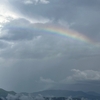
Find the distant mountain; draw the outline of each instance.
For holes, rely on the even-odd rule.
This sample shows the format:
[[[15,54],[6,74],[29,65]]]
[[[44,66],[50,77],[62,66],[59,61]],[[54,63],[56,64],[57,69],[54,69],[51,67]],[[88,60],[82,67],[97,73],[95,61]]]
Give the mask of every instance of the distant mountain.
[[[5,90],[0,88],[0,97],[5,97],[9,94],[15,95],[16,93],[13,91],[7,91]]]
[[[93,92],[86,92],[88,93],[80,91],[76,91],[62,90],[44,90],[46,91],[34,92],[33,95],[35,96],[39,94],[43,95],[45,97],[49,97],[53,96],[54,97],[67,97],[71,96],[75,98],[83,98],[81,97],[92,99],[99,99],[100,100],[100,94]]]

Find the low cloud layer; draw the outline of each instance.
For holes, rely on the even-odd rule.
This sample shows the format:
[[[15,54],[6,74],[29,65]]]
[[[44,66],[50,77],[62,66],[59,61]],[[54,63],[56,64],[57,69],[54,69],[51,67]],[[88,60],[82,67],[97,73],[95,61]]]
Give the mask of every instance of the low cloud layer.
[[[27,96],[23,94],[18,94],[14,95],[8,94],[9,95],[5,98],[8,100],[17,100],[15,99],[24,100],[45,100],[42,95],[34,96],[30,94]]]

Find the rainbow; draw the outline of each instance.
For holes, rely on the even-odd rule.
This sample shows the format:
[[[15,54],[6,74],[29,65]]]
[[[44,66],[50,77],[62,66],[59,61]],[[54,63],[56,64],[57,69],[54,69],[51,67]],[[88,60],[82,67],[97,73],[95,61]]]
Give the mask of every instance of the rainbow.
[[[43,25],[39,24],[41,25],[35,24],[33,26],[27,27],[27,25],[20,25],[18,26],[14,25],[13,27],[9,27],[13,29],[19,28],[17,29],[27,29],[34,30],[38,32],[38,31],[43,33],[43,32],[47,34],[53,34],[65,37],[70,38],[74,40],[79,40],[77,41],[82,42],[97,46],[100,46],[100,43],[97,43],[95,42],[91,39],[85,35],[80,33],[73,30],[70,30],[60,26],[55,26],[57,25],[53,26],[55,25],[46,25],[48,26],[41,24]]]
[[[95,44],[96,44],[93,40],[82,34],[75,31],[71,30],[61,27],[53,26],[54,25],[50,26],[39,26],[34,28],[37,30],[38,30],[46,32],[46,33],[55,34],[66,37],[71,38],[75,40],[81,41],[86,43],[94,45]]]

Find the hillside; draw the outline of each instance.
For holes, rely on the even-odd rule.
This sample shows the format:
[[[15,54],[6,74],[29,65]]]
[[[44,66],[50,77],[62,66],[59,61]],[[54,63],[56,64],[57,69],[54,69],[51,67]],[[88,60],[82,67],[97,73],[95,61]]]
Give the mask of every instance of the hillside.
[[[5,90],[0,88],[0,97],[5,97],[9,94],[15,95],[16,93],[13,91],[7,91]]]

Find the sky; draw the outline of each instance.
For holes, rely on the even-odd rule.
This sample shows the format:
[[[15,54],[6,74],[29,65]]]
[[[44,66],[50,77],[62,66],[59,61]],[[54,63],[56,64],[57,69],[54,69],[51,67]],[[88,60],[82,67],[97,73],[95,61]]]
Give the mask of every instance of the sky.
[[[100,0],[0,0],[0,88],[7,90],[12,90],[16,92],[32,92],[50,89],[61,89],[72,90],[79,91],[77,90],[86,91],[91,91],[100,92],[100,34]]]

